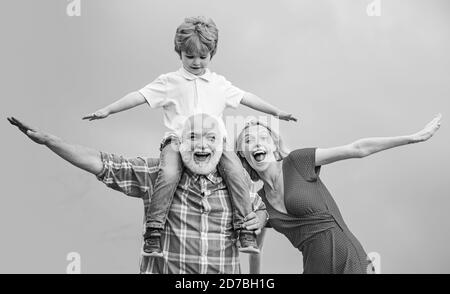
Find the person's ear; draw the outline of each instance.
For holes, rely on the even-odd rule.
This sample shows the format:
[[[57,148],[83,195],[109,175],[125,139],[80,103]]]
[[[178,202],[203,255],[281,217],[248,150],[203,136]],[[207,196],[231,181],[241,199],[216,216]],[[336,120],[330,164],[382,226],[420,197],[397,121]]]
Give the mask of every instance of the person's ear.
[[[273,152],[275,160],[277,161],[281,161],[282,159],[281,153],[280,153],[278,149]]]

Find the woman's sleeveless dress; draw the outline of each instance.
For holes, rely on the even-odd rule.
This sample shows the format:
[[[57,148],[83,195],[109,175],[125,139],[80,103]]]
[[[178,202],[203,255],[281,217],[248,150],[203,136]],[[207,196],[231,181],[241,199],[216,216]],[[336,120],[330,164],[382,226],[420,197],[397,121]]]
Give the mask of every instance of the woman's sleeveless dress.
[[[293,245],[303,253],[303,261],[304,273],[325,273],[329,274],[348,273],[358,274],[373,273],[374,269],[360,243],[347,227],[335,202],[327,189],[318,176],[321,167],[315,167],[315,148],[307,148],[291,152],[283,161],[284,193],[284,198],[287,214],[274,209],[267,200],[263,188],[258,192],[266,205],[270,218],[269,223],[273,228],[287,237]]]

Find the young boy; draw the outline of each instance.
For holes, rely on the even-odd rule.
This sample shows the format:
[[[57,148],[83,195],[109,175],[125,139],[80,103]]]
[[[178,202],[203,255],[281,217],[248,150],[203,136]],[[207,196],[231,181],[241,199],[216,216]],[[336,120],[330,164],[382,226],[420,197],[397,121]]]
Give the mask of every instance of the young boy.
[[[218,30],[215,24],[210,18],[200,17],[192,17],[187,19],[177,28],[174,41],[175,49],[181,60],[182,66],[178,71],[162,75],[139,91],[130,93],[121,99],[83,118],[92,120],[105,118],[112,114],[126,110],[145,103],[149,104],[151,108],[163,108],[165,125],[171,131],[166,133],[160,147],[160,168],[151,201],[150,209],[146,214],[146,230],[144,236],[144,243],[142,254],[148,256],[162,257],[160,238],[175,191],[183,171],[183,166],[178,149],[180,132],[187,117],[197,113],[206,113],[218,118],[223,132],[227,134],[222,118],[224,109],[228,107],[236,108],[240,104],[277,117],[282,120],[297,121],[292,115],[281,111],[253,94],[244,91],[234,86],[222,76],[208,70],[208,66],[217,49],[218,37]],[[259,252],[254,232],[245,230],[241,227],[246,216],[252,212],[249,189],[246,182],[243,168],[236,154],[232,151],[228,151],[224,149],[218,168],[228,187],[233,208],[233,228],[239,232],[240,252],[255,253]]]

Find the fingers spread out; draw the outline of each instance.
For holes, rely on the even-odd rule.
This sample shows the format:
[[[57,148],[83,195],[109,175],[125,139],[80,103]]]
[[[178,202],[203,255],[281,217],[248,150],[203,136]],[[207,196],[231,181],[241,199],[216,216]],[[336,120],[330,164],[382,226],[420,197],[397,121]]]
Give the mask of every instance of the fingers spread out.
[[[27,126],[26,125],[15,118],[13,117],[9,117],[11,118],[7,118],[10,123],[15,126],[19,128],[22,132],[26,133],[29,130],[31,130],[31,128]]]
[[[9,117],[11,118],[7,118],[10,123],[16,126],[19,126],[20,124],[20,122],[16,119],[13,117]]]
[[[16,125],[14,121],[13,122],[12,118],[7,117],[7,120],[11,123],[9,124]]]
[[[27,129],[32,130],[34,129],[30,127],[30,126],[23,122],[18,120],[13,117],[13,118],[18,124],[19,125],[24,128]]]

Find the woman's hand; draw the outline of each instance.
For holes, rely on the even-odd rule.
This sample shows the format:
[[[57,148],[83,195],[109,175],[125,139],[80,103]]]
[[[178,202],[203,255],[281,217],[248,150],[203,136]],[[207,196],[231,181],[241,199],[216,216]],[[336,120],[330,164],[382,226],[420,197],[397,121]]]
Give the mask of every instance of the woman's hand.
[[[93,113],[88,115],[82,118],[84,120],[88,120],[90,121],[99,119],[103,119],[109,116],[110,114],[110,112],[106,109],[101,109]]]
[[[442,115],[440,114],[439,114],[431,121],[420,131],[412,135],[412,143],[424,142],[431,138],[438,130],[440,128]]]

